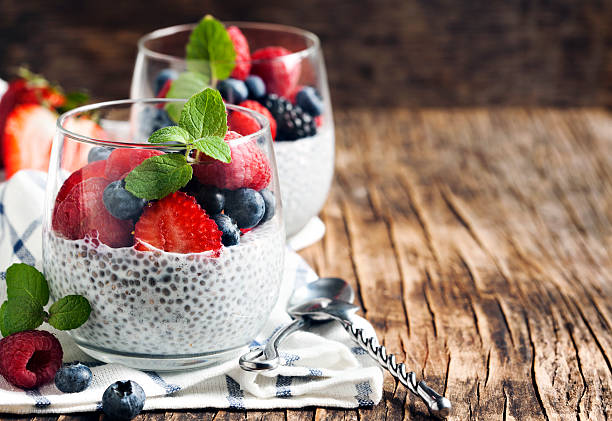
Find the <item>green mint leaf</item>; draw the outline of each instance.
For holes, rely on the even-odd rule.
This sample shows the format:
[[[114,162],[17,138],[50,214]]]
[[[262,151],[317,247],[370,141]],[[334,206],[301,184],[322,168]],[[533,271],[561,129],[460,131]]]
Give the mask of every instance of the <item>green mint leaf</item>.
[[[91,312],[91,307],[89,301],[84,297],[80,295],[68,295],[54,303],[49,309],[49,317],[48,322],[57,329],[62,330],[66,330],[75,329],[79,327],[87,321]]]
[[[224,138],[227,131],[227,117],[225,105],[220,94],[217,90],[210,88],[206,88],[205,90],[189,98],[182,111],[179,122],[179,126],[187,130],[191,135],[193,139],[199,139],[214,136]]]
[[[178,126],[168,126],[160,129],[151,134],[148,140],[149,143],[159,143],[178,142],[184,144],[191,143],[192,139],[190,133],[186,130]]]
[[[231,150],[229,146],[223,139],[223,137],[215,136],[208,136],[197,140],[194,142],[194,146],[201,152],[211,157],[223,162],[227,163],[231,163]]]
[[[0,335],[4,337],[9,335],[8,334],[8,330],[4,327],[4,321],[6,310],[8,303],[7,301],[4,301],[0,307]]]
[[[210,73],[213,79],[220,80],[226,79],[231,73],[235,66],[236,53],[232,42],[223,24],[209,15],[206,15],[193,30],[186,48],[186,54],[188,69],[197,72],[202,72],[203,68],[207,64],[210,69]]]
[[[22,296],[26,296],[38,301],[43,308],[48,303],[49,297],[49,290],[47,282],[43,274],[33,267],[24,263],[12,264],[6,271],[7,295],[9,299]]]
[[[65,95],[66,99],[65,103],[60,107],[57,108],[58,112],[62,113],[73,109],[77,107],[85,104],[90,98],[89,94],[82,92],[74,91],[76,92],[70,92]]]
[[[3,336],[7,336],[22,331],[35,329],[43,323],[44,317],[44,311],[42,306],[38,300],[28,296],[19,296],[11,298],[3,305],[4,309],[3,323]]]
[[[175,153],[156,156],[145,160],[127,175],[125,179],[126,184],[125,188],[135,196],[149,200],[160,199],[178,190],[186,185],[192,177],[193,171],[183,154],[177,154]]]
[[[166,95],[166,98],[173,98],[186,99],[199,92],[200,92],[209,86],[210,77],[205,74],[187,71],[180,74],[178,78],[174,81],[173,81],[169,90]],[[184,105],[184,102],[170,102],[164,107],[173,121],[178,122],[180,117],[181,111]]]

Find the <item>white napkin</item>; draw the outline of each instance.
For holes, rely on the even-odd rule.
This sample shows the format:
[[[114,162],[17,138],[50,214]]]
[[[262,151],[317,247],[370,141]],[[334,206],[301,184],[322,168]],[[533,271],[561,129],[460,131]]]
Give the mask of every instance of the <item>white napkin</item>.
[[[85,391],[75,394],[63,394],[51,383],[37,389],[24,391],[11,385],[0,375],[0,413],[64,413],[99,410],[101,397],[107,386],[118,380],[130,379],[139,383],[146,392],[145,410],[160,409],[203,408],[208,407],[246,409],[295,408],[308,406],[353,407],[375,405],[382,398],[382,371],[337,323],[331,322],[305,332],[297,332],[281,346],[282,366],[271,372],[258,374],[242,371],[235,359],[216,367],[179,372],[144,372],[116,364],[106,364],[94,361],[78,348],[67,333],[48,329],[56,335],[62,344],[65,362],[81,361],[90,366],[94,375],[92,385]],[[21,171],[0,186],[0,277],[4,279],[4,271],[11,263],[19,261],[40,266],[41,248],[41,222],[46,174],[38,171]],[[317,278],[316,274],[296,253],[287,250],[284,280],[279,300],[263,331],[252,345],[262,344],[277,328],[291,320],[284,310],[293,285],[298,286]],[[357,316],[355,323],[374,336],[372,325]],[[0,285],[0,301],[7,297],[3,281]]]

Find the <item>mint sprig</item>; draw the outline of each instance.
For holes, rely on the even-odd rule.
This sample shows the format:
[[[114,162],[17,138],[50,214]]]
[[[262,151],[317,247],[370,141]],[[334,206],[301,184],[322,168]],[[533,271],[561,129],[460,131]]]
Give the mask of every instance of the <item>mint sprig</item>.
[[[172,98],[183,99],[188,98],[197,93],[200,92],[209,86],[210,76],[206,74],[188,71],[180,74],[178,78],[172,82],[171,86],[165,97],[168,98]],[[180,102],[173,102],[166,104],[165,108],[172,120],[178,123],[184,103]]]
[[[176,148],[179,153],[166,154],[148,158],[130,172],[125,179],[125,188],[136,197],[148,200],[160,199],[184,187],[191,179],[193,175],[191,151],[195,149],[200,153],[225,163],[231,162],[231,149],[224,139],[227,130],[227,117],[225,105],[219,92],[211,88],[206,88],[202,92],[192,95],[185,104],[178,119],[179,125],[162,128],[152,133],[148,140],[149,143],[161,144]]]
[[[4,337],[21,331],[36,329],[45,321],[60,330],[69,330],[79,327],[88,320],[91,310],[90,304],[84,296],[72,295],[62,298],[51,306],[46,313],[43,307],[49,302],[49,291],[48,284],[43,274],[33,267],[26,264],[14,264],[8,268],[6,273],[7,295],[8,299],[0,305],[0,332]]]
[[[220,80],[228,78],[235,66],[236,52],[230,37],[223,24],[210,15],[206,15],[193,30],[190,36],[189,41],[186,47],[186,57],[188,70],[206,75],[210,75],[212,81]]]

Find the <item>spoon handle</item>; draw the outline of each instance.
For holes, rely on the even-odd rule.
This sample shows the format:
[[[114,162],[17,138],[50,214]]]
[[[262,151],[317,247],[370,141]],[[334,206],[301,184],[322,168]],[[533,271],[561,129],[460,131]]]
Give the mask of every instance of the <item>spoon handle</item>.
[[[373,337],[364,337],[364,333],[363,329],[355,328],[352,323],[346,320],[341,320],[343,326],[352,337],[369,355],[413,393],[420,397],[422,401],[426,404],[431,414],[441,418],[446,418],[449,414],[451,410],[451,405],[450,401],[433,390],[423,381],[417,382],[415,372],[406,373],[406,368],[404,363],[397,364],[395,354],[387,355],[386,348],[381,345],[375,345]]]

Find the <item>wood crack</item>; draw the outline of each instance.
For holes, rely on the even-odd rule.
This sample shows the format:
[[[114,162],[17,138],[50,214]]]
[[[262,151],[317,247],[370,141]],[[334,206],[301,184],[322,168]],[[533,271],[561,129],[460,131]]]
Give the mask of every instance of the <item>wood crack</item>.
[[[535,366],[536,352],[535,343],[532,336],[531,329],[529,322],[528,317],[526,313],[523,314],[527,330],[530,345],[532,350],[531,365],[530,371],[531,379],[532,386],[537,400],[540,406],[542,412],[546,420],[549,420],[540,392],[536,377]]]

